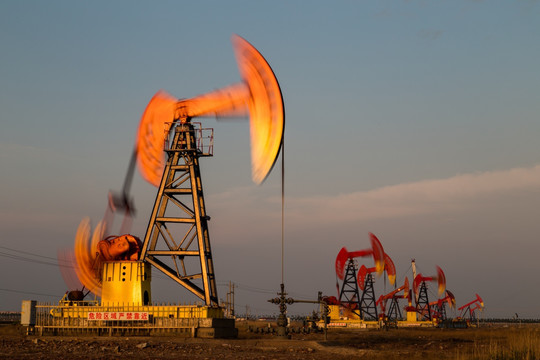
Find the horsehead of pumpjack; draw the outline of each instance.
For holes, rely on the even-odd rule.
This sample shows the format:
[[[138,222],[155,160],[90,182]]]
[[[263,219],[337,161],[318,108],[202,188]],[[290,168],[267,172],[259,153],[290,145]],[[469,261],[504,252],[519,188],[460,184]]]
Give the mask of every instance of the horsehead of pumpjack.
[[[386,274],[391,285],[395,285],[396,275],[396,271],[394,263],[387,253],[384,251],[384,271]],[[361,265],[361,266],[358,270],[357,279],[357,283],[360,290],[364,290],[365,282],[367,274],[370,274],[378,271],[376,267],[366,267],[365,265]]]
[[[419,289],[422,283],[429,282],[437,282],[438,288],[438,295],[441,296],[445,292],[446,288],[446,278],[444,273],[442,269],[436,265],[437,275],[431,276],[424,276],[421,274],[417,274],[413,281],[413,292],[418,299],[418,295]]]
[[[372,248],[350,252],[344,247],[341,249],[336,258],[335,265],[335,269],[337,277],[341,280],[343,280],[345,276],[345,269],[348,261],[361,257],[373,257],[375,264],[375,271],[380,275],[384,271],[385,267],[385,256],[384,250],[378,238],[373,234],[369,232],[371,247]]]

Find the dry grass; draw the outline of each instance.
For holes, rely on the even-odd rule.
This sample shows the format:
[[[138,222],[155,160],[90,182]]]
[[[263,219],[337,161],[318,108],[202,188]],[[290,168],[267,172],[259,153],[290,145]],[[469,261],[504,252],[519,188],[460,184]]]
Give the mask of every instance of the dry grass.
[[[336,360],[355,359],[378,360],[447,360],[523,360],[540,359],[540,325],[486,325],[479,328],[460,329],[404,328],[388,330],[343,329],[337,328],[329,329],[327,342],[321,334],[293,334],[290,340],[279,339],[274,335],[255,334],[247,331],[247,327],[239,322],[239,338],[222,340],[190,339],[171,337],[130,337],[129,341],[122,337],[86,337],[73,338],[53,337],[43,338],[22,336],[19,328],[14,326],[0,326],[0,358],[36,359],[31,356],[25,357],[24,352],[38,352],[51,355],[40,357],[44,359],[58,358],[58,354],[65,352],[71,353],[77,349],[85,349],[81,359],[100,359],[104,357],[102,349],[117,349],[133,353],[125,358],[141,359],[150,357],[155,359],[188,358],[180,356],[185,353],[193,360],[201,360],[205,358],[240,359],[303,359]],[[146,341],[152,346],[140,350],[133,346]],[[257,322],[252,325],[265,327],[269,324]],[[93,352],[88,351],[93,346]]]
[[[473,347],[464,352],[458,352],[457,359],[462,360],[533,360],[540,359],[540,327],[528,327],[520,328],[506,328],[492,333],[487,344],[485,341],[475,342]]]
[[[362,358],[378,360],[409,359],[419,359],[423,360],[434,359],[479,360],[540,360],[540,325],[519,325],[494,325],[477,328],[461,329],[454,329],[415,328],[391,330],[350,331],[334,329],[329,334],[329,342],[319,342],[328,348],[332,347],[350,349],[355,349],[363,354]]]

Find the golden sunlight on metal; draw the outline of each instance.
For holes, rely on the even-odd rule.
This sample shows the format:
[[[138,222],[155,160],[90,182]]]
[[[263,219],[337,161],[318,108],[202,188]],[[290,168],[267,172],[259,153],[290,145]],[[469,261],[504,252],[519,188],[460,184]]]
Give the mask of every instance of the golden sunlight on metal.
[[[396,280],[396,272],[395,265],[392,259],[385,253],[384,254],[384,267],[387,274],[388,279],[391,285],[394,285]]]
[[[270,172],[278,156],[282,144],[285,116],[282,96],[279,84],[271,68],[264,58],[254,47],[241,37],[234,35],[232,40],[241,76],[250,89],[249,103],[252,173],[252,178],[255,183],[259,184],[263,182]]]
[[[107,225],[104,221],[100,221],[92,234],[90,220],[87,216],[81,222],[78,228],[75,239],[75,272],[80,282],[89,290],[97,296],[101,296],[102,289],[101,268],[103,262],[112,261],[135,261],[139,260],[142,244],[139,238],[128,234],[117,236],[109,236],[104,238]]]
[[[377,275],[381,275],[384,272],[385,266],[384,250],[379,240],[374,234],[370,233],[369,234],[371,243],[373,251],[373,256]]]
[[[147,181],[158,188],[162,176],[164,165],[164,141],[169,129],[167,127],[174,115],[176,107],[177,99],[170,95],[164,91],[158,91],[150,101],[144,112],[139,125],[136,144],[137,158],[137,163],[142,176]]]
[[[155,186],[159,186],[165,163],[164,156],[164,142],[170,129],[165,124],[175,121],[187,121],[191,118],[210,115],[229,116],[245,115],[249,110],[251,147],[252,179],[257,184],[262,183],[271,171],[281,149],[284,127],[284,107],[280,87],[271,68],[264,58],[254,47],[241,37],[233,35],[232,40],[240,72],[243,82],[185,100],[178,100],[163,91],[159,91],[151,100],[142,116],[137,137],[137,161],[143,178]]]
[[[438,290],[439,297],[440,296],[445,292],[446,288],[446,279],[445,275],[443,271],[440,267],[437,266],[437,272]]]
[[[405,298],[408,298],[410,289],[409,281],[407,277],[405,277],[405,279],[403,287],[403,294]]]
[[[75,239],[75,253],[76,265],[75,269],[77,276],[82,284],[89,290],[97,296],[101,296],[101,284],[96,274],[94,267],[97,255],[95,249],[92,245],[93,242],[90,237],[91,227],[89,218],[84,218],[81,222],[78,228]],[[98,228],[102,228],[99,225]]]
[[[243,116],[247,115],[247,100],[249,96],[249,90],[244,83],[237,83],[224,88],[220,89],[188,99],[178,101],[174,119],[183,119],[210,115],[229,116]]]

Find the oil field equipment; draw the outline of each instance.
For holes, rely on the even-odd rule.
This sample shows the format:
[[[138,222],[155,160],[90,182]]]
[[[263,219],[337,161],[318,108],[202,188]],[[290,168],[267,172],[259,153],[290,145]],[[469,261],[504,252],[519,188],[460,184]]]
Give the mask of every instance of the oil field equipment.
[[[360,319],[364,319],[364,315],[369,316],[362,312],[361,299],[357,277],[357,272],[358,266],[355,259],[362,257],[372,257],[374,260],[376,272],[381,275],[384,270],[384,250],[378,238],[373,234],[369,232],[371,249],[362,250],[350,252],[344,247],[340,250],[336,258],[335,265],[336,277],[342,281],[341,289],[339,292],[339,302],[342,306]],[[375,304],[374,298],[372,303]],[[339,290],[339,282],[338,287]]]
[[[232,36],[233,43],[243,82],[187,100],[177,100],[159,91],[149,104],[142,118],[137,139],[137,149],[142,155],[138,157],[143,177],[158,187],[158,192],[142,247],[141,259],[151,264],[202,300],[208,306],[218,306],[218,300],[208,226],[208,221],[198,159],[203,156],[211,156],[211,148],[206,151],[200,147],[201,133],[191,122],[191,118],[212,114],[225,114],[249,111],[250,115],[252,158],[252,179],[258,184],[263,182],[273,167],[281,148],[284,124],[284,108],[280,88],[271,68],[259,52],[246,41],[238,36]],[[166,149],[168,160],[163,162],[163,143],[170,144]],[[167,130],[163,136],[164,125]]]
[[[372,274],[376,272],[376,267],[368,268],[363,264],[358,271],[357,280],[358,285],[362,292],[360,303],[360,308],[363,320],[378,320],[377,305],[374,286],[374,280]],[[387,275],[391,285],[395,284],[396,273],[395,266],[391,258],[384,252],[384,271]]]
[[[441,296],[445,292],[446,286],[446,280],[445,275],[441,268],[437,266],[437,276],[424,276],[421,274],[416,275],[413,282],[413,292],[415,296],[416,306],[415,310],[420,316],[420,321],[432,321],[432,316],[427,290],[427,282],[438,282],[438,295]]]
[[[481,297],[476,293],[476,299],[458,308],[458,311],[460,311],[460,318],[468,322],[468,323],[473,322],[477,320],[476,310],[483,311],[484,307],[484,303]]]
[[[289,338],[290,334],[287,325],[286,310],[287,312],[287,305],[292,305],[296,303],[315,304],[320,304],[320,311],[323,323],[324,340],[327,340],[327,325],[329,321],[329,303],[327,298],[322,296],[322,292],[319,292],[317,300],[304,300],[294,299],[290,297],[285,297],[288,295],[285,291],[285,287],[283,283],[280,286],[280,292],[276,294],[280,297],[278,297],[267,300],[269,302],[273,304],[279,305],[280,313],[277,322],[277,336],[284,338]]]
[[[430,303],[431,311],[433,320],[439,323],[446,321],[448,318],[446,309],[446,305],[450,306],[454,310],[456,305],[455,297],[452,292],[450,292],[447,288],[445,292],[446,294],[444,297]]]
[[[407,277],[405,277],[404,284],[387,294],[380,296],[376,303],[380,308],[382,317],[391,321],[395,321],[402,320],[402,314],[401,309],[399,305],[399,299],[410,299],[410,287],[409,282]],[[390,305],[388,305],[388,301],[390,301]],[[403,291],[400,295],[399,293]]]
[[[102,299],[100,304],[72,301],[58,305],[37,304],[36,326],[41,333],[51,330],[89,331],[93,333],[133,333],[184,329],[194,336],[211,337],[235,337],[234,319],[224,319],[224,313],[218,299],[215,270],[211,248],[207,214],[199,163],[200,158],[213,156],[213,130],[191,120],[208,115],[233,116],[249,113],[251,149],[252,179],[257,184],[261,184],[271,171],[281,150],[284,131],[284,106],[279,84],[271,68],[262,55],[249,42],[234,34],[232,40],[242,82],[189,99],[179,100],[163,91],[156,93],[147,106],[140,121],[135,147],[121,195],[109,194],[109,203],[104,217],[92,232],[89,219],[84,219],[79,226],[75,241],[76,273],[84,288]],[[131,235],[108,236],[114,214],[123,210],[125,217],[122,228],[127,229],[135,209],[128,193],[136,163],[144,180],[159,188],[143,240]],[[193,294],[204,305],[153,305],[150,283],[154,267]]]

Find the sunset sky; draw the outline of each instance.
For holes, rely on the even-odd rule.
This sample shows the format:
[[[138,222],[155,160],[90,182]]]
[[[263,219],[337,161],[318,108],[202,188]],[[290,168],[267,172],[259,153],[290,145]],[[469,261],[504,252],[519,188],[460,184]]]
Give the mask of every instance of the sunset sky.
[[[21,299],[57,302],[67,289],[56,263],[57,251],[72,248],[77,225],[87,215],[97,224],[105,212],[108,190],[121,190],[142,112],[153,94],[162,88],[178,98],[187,98],[240,81],[230,37],[237,33],[256,47],[266,58],[279,81],[285,104],[285,285],[291,297],[315,300],[318,291],[336,296],[335,256],[344,245],[351,251],[369,248],[369,232],[375,233],[396,265],[398,283],[410,274],[411,258],[423,275],[435,275],[437,264],[446,272],[447,287],[455,294],[458,306],[473,300],[477,292],[485,301],[484,317],[540,318],[540,260],[540,2],[531,0],[385,1],[153,1],[50,1],[0,1],[0,310],[20,310]],[[278,291],[281,280],[281,158],[264,184],[257,186],[251,180],[248,120],[222,121],[206,118],[199,120],[215,130],[214,157],[201,159],[201,166],[219,297],[225,299],[229,281],[235,282],[237,313],[276,314],[279,308],[267,302]],[[138,209],[132,232],[143,238],[157,190],[136,174],[131,191]],[[189,303],[196,300],[171,281],[155,275],[152,298],[157,301]],[[310,312],[312,307],[293,305],[290,313]],[[391,291],[391,286],[378,278],[378,291]]]

